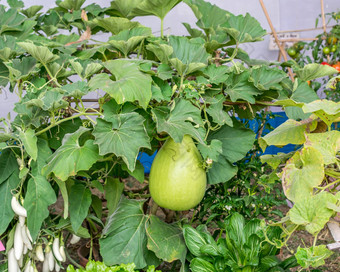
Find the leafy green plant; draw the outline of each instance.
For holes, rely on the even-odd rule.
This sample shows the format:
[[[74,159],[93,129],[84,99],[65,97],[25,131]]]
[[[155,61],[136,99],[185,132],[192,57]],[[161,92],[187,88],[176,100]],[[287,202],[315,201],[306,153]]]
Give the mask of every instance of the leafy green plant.
[[[325,226],[340,210],[340,194],[339,190],[340,180],[339,155],[340,149],[340,131],[331,129],[333,122],[338,122],[340,115],[340,103],[324,100],[317,100],[310,103],[297,103],[292,100],[286,100],[282,105],[300,108],[305,114],[309,114],[308,118],[301,121],[289,120],[273,131],[260,139],[260,146],[264,149],[269,145],[283,146],[290,143],[302,145],[300,149],[292,154],[268,155],[262,156],[262,161],[267,163],[278,172],[278,175],[281,179],[285,195],[294,205],[282,220],[274,224],[281,227],[286,234],[285,242],[276,245],[280,247],[284,246],[296,230],[303,228],[315,237],[312,247],[299,248],[295,254],[299,264],[304,268],[317,267],[324,264],[324,260],[333,253],[322,245],[317,245],[319,233]]]
[[[66,271],[69,272],[95,272],[99,271],[106,272],[132,272],[137,271],[139,270],[135,270],[136,265],[132,263],[130,264],[122,264],[118,266],[114,266],[110,267],[106,266],[105,264],[101,262],[89,261],[85,268],[83,269],[76,269],[71,265],[68,266]],[[155,270],[155,266],[149,266],[146,271],[147,272],[160,272],[160,270]]]
[[[8,1],[8,6],[0,5],[0,85],[19,95],[13,111],[17,114],[1,120],[0,148],[0,198],[2,202],[0,229],[1,240],[7,239],[7,256],[16,269],[20,259],[24,267],[35,266],[34,255],[43,248],[46,255],[54,244],[54,264],[62,267],[65,260],[63,251],[68,249],[68,242],[63,235],[66,231],[88,240],[92,251],[94,241],[100,237],[100,251],[105,264],[112,265],[123,263],[135,263],[137,270],[164,261],[172,262],[178,260],[183,262],[186,248],[178,227],[165,223],[155,216],[158,207],[151,204],[147,178],[142,165],[137,159],[139,152],[153,153],[169,137],[179,144],[186,134],[193,138],[203,158],[202,166],[206,172],[208,184],[226,183],[237,174],[236,162],[240,161],[253,146],[255,134],[236,119],[236,115],[253,119],[255,112],[272,104],[273,99],[301,98],[310,99],[312,91],[304,81],[332,74],[335,70],[318,65],[295,71],[302,80],[293,84],[278,66],[270,67],[270,63],[253,60],[238,46],[242,43],[259,41],[267,33],[250,14],[236,16],[216,6],[202,0],[185,1],[197,17],[197,25],[202,31],[187,27],[191,37],[155,37],[149,29],[130,19],[136,16],[154,15],[163,22],[165,15],[181,1],[166,0],[160,5],[159,0],[127,1],[114,1],[110,7],[103,8],[96,4],[85,6],[83,1],[57,1],[57,6],[41,14],[41,5],[24,9],[22,1]],[[18,225],[27,226],[32,248],[24,254],[23,244],[15,233]],[[124,179],[132,175],[143,185],[136,189],[125,186]],[[108,41],[100,42],[94,38],[97,33],[109,33]],[[176,233],[174,242],[167,243],[165,232],[170,230]],[[172,255],[179,246],[184,251]],[[13,208],[12,201],[22,212]]]
[[[261,222],[258,218],[246,222],[243,216],[237,213],[234,213],[223,222],[221,229],[215,230],[218,235],[217,241],[213,238],[204,225],[200,225],[195,229],[190,226],[184,226],[183,233],[186,244],[192,256],[190,260],[190,270],[195,271],[259,271],[263,272],[270,271],[290,271],[288,269],[297,265],[294,257],[288,259],[282,262],[276,257],[278,250],[276,247],[265,241],[265,237],[261,228]],[[273,241],[281,241],[281,229],[277,227],[271,227],[267,232],[267,237]]]
[[[287,50],[288,55],[293,49],[296,53],[290,56],[294,59],[294,66],[304,67],[306,64],[317,63],[335,68],[340,73],[340,48],[339,44],[340,36],[339,12],[325,13],[327,23],[332,22],[333,25],[329,32],[325,32],[316,36],[316,40],[312,41],[308,43],[304,42],[299,42]],[[328,78],[324,78],[321,80],[314,80],[309,83],[315,91],[322,90],[326,95],[327,99],[335,101],[339,101],[340,97],[340,86],[334,81],[335,84],[331,85],[327,85]],[[316,26],[319,21],[319,17],[316,22]],[[312,102],[310,101],[302,101],[305,102]]]
[[[263,165],[260,159],[261,149],[258,144],[258,141],[254,141],[254,146],[245,157],[236,163],[238,169],[237,173],[232,179],[225,183],[217,184],[210,186],[207,190],[204,198],[196,210],[195,218],[204,223],[212,222],[222,220],[235,212],[239,213],[247,218],[256,218],[260,215],[268,218],[274,215],[282,217],[282,213],[274,208],[285,203],[282,191],[279,185],[279,179],[268,165]],[[272,113],[266,111],[261,114],[256,114],[257,129],[256,134],[263,134],[263,131],[270,131],[273,129],[268,122],[268,120],[279,117]],[[246,124],[247,128],[250,125]]]

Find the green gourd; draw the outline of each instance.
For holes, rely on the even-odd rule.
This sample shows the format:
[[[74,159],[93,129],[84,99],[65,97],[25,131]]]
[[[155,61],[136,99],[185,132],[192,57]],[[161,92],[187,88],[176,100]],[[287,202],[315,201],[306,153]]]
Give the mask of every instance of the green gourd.
[[[150,193],[154,201],[161,207],[177,211],[181,211],[190,209],[196,206],[202,199],[205,193],[206,185],[206,173],[202,166],[202,158],[191,137],[185,134],[181,143],[177,143],[171,138],[168,139],[158,152],[153,162],[150,173],[149,184]]]

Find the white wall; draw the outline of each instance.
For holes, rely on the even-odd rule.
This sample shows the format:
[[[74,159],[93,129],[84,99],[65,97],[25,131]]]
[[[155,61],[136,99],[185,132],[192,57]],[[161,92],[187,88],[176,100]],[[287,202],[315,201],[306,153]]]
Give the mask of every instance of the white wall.
[[[264,0],[266,6],[276,31],[310,28],[315,27],[315,20],[321,12],[320,4],[320,0]],[[269,25],[258,0],[208,0],[212,3],[235,14],[244,14],[248,12],[260,22],[263,28],[270,32]],[[182,2],[172,10],[165,19],[164,26],[167,29],[166,34],[184,35],[187,34],[182,22],[186,22],[194,26],[196,19],[190,8]],[[276,60],[278,55],[278,51],[269,51],[268,47],[269,41],[269,36],[266,36],[264,41],[251,44],[245,44],[242,48],[246,50],[252,58],[271,60]],[[0,94],[0,117],[4,117],[12,109],[17,97],[4,89]],[[151,17],[139,17],[135,19],[147,26],[152,28],[154,32],[160,31],[160,24],[158,18]],[[24,0],[26,7],[33,5],[43,5],[45,10],[55,6],[54,1],[48,0]],[[340,9],[340,0],[324,0],[325,4],[325,13],[335,11]],[[96,3],[104,7],[110,5],[110,1],[106,0],[87,0],[84,5]],[[300,33],[300,37],[314,37],[322,32],[322,29],[317,31]],[[0,0],[1,5],[7,2],[3,0]],[[319,26],[321,26],[321,20],[319,20]]]

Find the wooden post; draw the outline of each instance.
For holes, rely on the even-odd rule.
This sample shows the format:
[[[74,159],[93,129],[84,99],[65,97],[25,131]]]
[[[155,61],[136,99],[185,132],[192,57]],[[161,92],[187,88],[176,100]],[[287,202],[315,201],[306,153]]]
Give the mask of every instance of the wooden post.
[[[279,48],[280,52],[282,55],[285,61],[289,60],[287,58],[286,52],[282,46],[278,38],[277,34],[271,21],[270,17],[264,4],[263,0],[259,0],[262,8],[265,14],[266,18],[268,22],[274,37],[275,41],[277,44]],[[291,79],[294,83],[294,77],[291,68],[288,68],[288,72]]]

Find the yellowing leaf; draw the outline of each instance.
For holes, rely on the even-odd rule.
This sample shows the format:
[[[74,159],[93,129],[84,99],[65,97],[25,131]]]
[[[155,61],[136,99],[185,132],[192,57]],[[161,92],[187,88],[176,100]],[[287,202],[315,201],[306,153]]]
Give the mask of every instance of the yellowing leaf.
[[[305,133],[308,126],[310,131],[312,131],[317,127],[317,121],[312,119],[310,123],[307,123],[303,121],[297,121],[289,119],[278,127],[263,137],[259,139],[259,144],[264,152],[267,146],[274,145],[280,147],[284,146],[288,144],[303,144],[305,141]]]
[[[294,202],[301,198],[301,196],[307,196],[313,194],[313,188],[320,185],[324,178],[324,161],[322,155],[319,151],[312,147],[304,147],[301,151],[297,151],[291,159],[287,161],[287,163],[282,172],[282,180],[284,192],[288,199],[294,201]]]
[[[336,154],[340,151],[340,131],[337,131],[333,130],[335,131],[330,131],[323,133],[316,133],[308,134],[307,133],[305,146],[310,146],[316,149],[322,154],[324,161],[326,165],[337,162]]]
[[[313,235],[314,235],[323,229],[325,225],[333,214],[333,210],[329,209],[327,206],[328,203],[336,204],[336,197],[329,193],[325,191],[313,196],[309,195],[304,195],[302,191],[299,197],[293,207],[289,212],[289,218],[294,224],[301,225],[305,226],[306,230]]]

